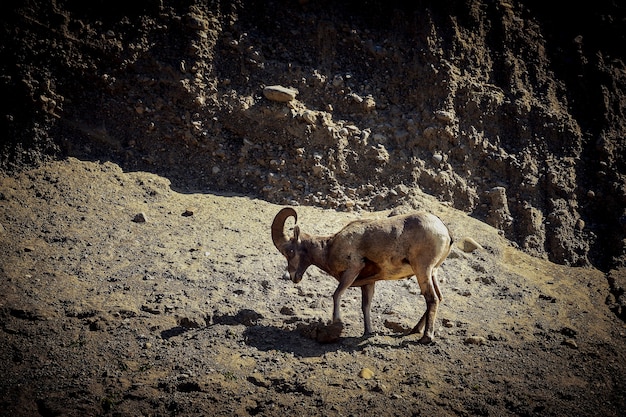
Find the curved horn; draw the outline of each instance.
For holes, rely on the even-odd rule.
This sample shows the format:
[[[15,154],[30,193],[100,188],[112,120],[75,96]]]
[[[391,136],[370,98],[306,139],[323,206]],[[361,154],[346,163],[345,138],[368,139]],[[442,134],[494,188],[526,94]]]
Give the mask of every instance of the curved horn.
[[[272,237],[273,242],[277,249],[281,252],[281,247],[285,244],[288,238],[284,233],[284,225],[287,218],[293,216],[297,223],[297,215],[296,211],[292,208],[286,207],[279,212],[274,219],[271,227]]]

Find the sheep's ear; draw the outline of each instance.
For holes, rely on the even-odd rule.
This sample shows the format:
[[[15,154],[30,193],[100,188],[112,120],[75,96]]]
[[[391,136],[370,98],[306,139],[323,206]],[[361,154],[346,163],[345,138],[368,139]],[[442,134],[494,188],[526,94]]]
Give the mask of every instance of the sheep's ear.
[[[300,237],[299,239],[300,234],[300,230],[299,226],[295,225],[293,230],[294,234],[294,240],[298,242],[299,243],[300,241]]]

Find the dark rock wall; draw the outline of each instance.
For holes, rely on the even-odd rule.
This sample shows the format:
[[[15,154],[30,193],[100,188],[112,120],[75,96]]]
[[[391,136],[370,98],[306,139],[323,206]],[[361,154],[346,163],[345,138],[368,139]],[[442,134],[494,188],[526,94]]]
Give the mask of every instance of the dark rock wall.
[[[534,1],[379,2],[283,1],[257,2],[193,1],[181,2],[33,2],[7,4],[2,34],[1,92],[16,99],[2,101],[2,127],[7,136],[1,161],[6,171],[64,154],[81,158],[114,160],[128,170],[149,170],[168,177],[178,191],[206,190],[243,192],[282,204],[311,204],[343,210],[387,208],[410,201],[419,189],[490,223],[530,253],[561,263],[607,267],[623,265],[626,229],[625,102],[626,75],[624,64],[625,8],[605,0],[582,6],[550,6]],[[299,91],[292,102],[273,102],[263,96],[263,86],[280,85]]]

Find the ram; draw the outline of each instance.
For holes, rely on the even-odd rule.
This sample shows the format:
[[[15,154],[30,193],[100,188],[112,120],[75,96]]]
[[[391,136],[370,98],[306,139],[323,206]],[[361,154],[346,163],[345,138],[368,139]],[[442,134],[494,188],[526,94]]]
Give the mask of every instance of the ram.
[[[420,343],[431,343],[434,338],[434,326],[439,305],[442,299],[437,277],[437,270],[450,253],[452,240],[449,230],[439,218],[429,213],[419,212],[372,220],[355,220],[332,236],[316,236],[301,232],[297,223],[297,213],[293,208],[285,207],[275,216],[271,228],[273,242],[276,247],[288,260],[286,276],[295,283],[299,283],[308,267],[314,265],[338,280],[339,284],[333,295],[333,323],[341,323],[340,300],[347,287],[362,287],[362,310],[364,318],[364,335],[372,334],[370,311],[376,282],[382,280],[397,280],[416,276],[422,294],[426,302],[426,311],[410,333],[423,334]],[[286,219],[294,217],[295,224],[292,237],[288,237],[284,231]]]

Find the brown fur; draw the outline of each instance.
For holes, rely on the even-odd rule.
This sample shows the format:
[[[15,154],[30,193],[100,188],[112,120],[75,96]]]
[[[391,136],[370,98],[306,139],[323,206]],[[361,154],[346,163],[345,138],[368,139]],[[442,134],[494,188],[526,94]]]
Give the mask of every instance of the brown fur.
[[[341,296],[347,288],[357,286],[362,288],[362,308],[364,316],[365,334],[371,333],[370,309],[376,281],[404,279],[415,275],[427,305],[426,311],[411,333],[424,333],[421,342],[428,343],[434,339],[434,324],[439,304],[442,298],[437,279],[437,271],[451,250],[452,239],[448,230],[441,220],[432,214],[420,212],[374,220],[357,220],[350,223],[333,236],[315,236],[300,232],[299,226],[295,225],[293,237],[289,238],[283,232],[285,220],[292,215],[297,220],[297,213],[291,208],[284,208],[276,216],[272,225],[272,236],[274,244],[287,259],[289,276],[295,282],[299,282],[308,267],[313,264],[335,278],[340,282],[334,294],[333,322],[341,321],[339,303]]]

